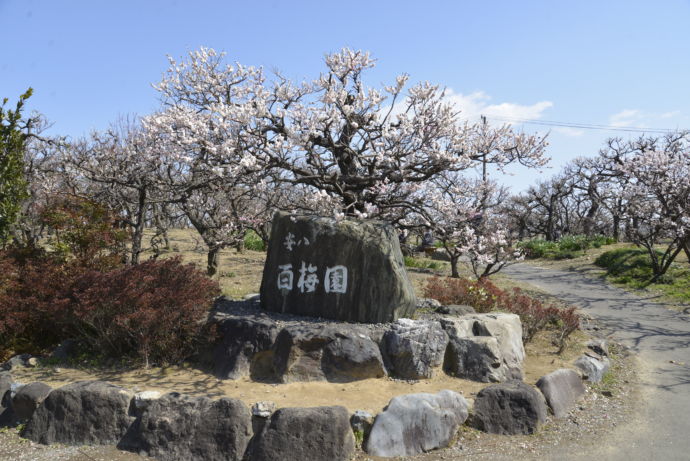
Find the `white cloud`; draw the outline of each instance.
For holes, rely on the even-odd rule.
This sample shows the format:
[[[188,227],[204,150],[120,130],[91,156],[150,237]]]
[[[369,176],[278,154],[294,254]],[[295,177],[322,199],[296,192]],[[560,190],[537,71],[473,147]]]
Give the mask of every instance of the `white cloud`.
[[[537,102],[531,105],[523,105],[509,102],[505,102],[497,104],[490,104],[491,97],[482,91],[478,91],[468,94],[456,93],[451,90],[447,90],[446,95],[447,99],[457,105],[461,111],[460,116],[465,119],[472,120],[478,119],[482,115],[489,117],[517,119],[537,119],[541,117],[545,111],[553,106],[552,101],[543,101]]]
[[[583,130],[578,129],[570,127],[556,127],[552,128],[553,131],[564,135],[570,137],[577,137],[581,136],[585,134],[585,131]]]
[[[610,125],[617,127],[629,127],[634,125],[639,122],[643,118],[643,114],[641,110],[635,109],[625,109],[609,117],[609,121]]]

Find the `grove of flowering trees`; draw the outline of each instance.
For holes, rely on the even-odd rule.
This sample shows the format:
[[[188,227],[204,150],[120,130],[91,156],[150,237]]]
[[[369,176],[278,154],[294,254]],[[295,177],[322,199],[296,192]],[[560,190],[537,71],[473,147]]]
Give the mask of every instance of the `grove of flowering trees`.
[[[656,137],[643,136],[633,140],[609,139],[596,157],[577,158],[551,179],[531,187],[525,192],[511,198],[508,214],[514,228],[518,229],[522,237],[542,235],[549,241],[562,234],[598,234],[611,235],[617,240],[623,235],[629,241],[645,249],[650,259],[654,281],[663,276],[680,253],[684,252],[690,264],[690,132],[680,131]]]
[[[208,274],[217,272],[219,250],[239,243],[250,228],[266,240],[271,216],[277,209],[334,216],[384,219],[401,227],[432,230],[438,236],[450,258],[456,276],[459,257],[467,257],[478,276],[489,275],[519,255],[512,249],[514,237],[497,212],[496,199],[506,193],[487,178],[487,165],[502,169],[513,162],[538,168],[547,162],[544,137],[515,132],[510,126],[494,127],[486,123],[468,123],[460,118],[460,109],[448,101],[442,87],[425,82],[409,86],[407,74],[399,75],[391,85],[376,88],[367,84],[368,71],[375,66],[375,60],[366,52],[347,49],[325,56],[325,69],[311,80],[296,82],[280,74],[267,75],[263,69],[226,62],[224,54],[203,47],[179,62],[173,58],[161,81],[153,87],[160,93],[160,109],[139,119],[119,121],[108,130],[57,146],[42,155],[33,174],[56,192],[94,199],[114,210],[133,237],[128,260],[136,265],[145,247],[144,228],[154,226],[158,237],[165,236],[166,227],[181,219],[197,231],[208,249]],[[40,208],[40,193],[28,201]],[[483,170],[481,179],[473,179]]]
[[[278,210],[342,217],[374,218],[389,221],[402,229],[430,230],[450,259],[452,276],[459,276],[458,261],[467,260],[477,278],[489,276],[523,255],[514,247],[517,240],[539,235],[551,241],[567,234],[603,234],[626,238],[648,250],[658,278],[682,251],[690,258],[689,133],[681,132],[658,138],[645,137],[631,141],[610,139],[597,156],[576,158],[558,174],[513,197],[489,177],[489,172],[517,164],[537,169],[547,164],[545,137],[515,131],[513,127],[463,121],[460,109],[450,102],[442,87],[425,82],[408,85],[409,75],[401,74],[388,86],[370,87],[367,76],[377,62],[366,52],[346,49],[326,56],[324,70],[310,80],[294,81],[283,75],[227,61],[224,54],[203,47],[180,61],[172,59],[161,81],[154,86],[160,96],[160,109],[139,119],[120,121],[107,130],[72,142],[37,143],[25,152],[24,168],[30,194],[24,205],[26,217],[46,204],[47,197],[60,193],[96,200],[116,212],[120,223],[133,237],[127,260],[136,265],[145,249],[144,228],[156,227],[156,238],[165,238],[167,227],[181,222],[194,228],[208,249],[207,273],[216,274],[220,249],[240,244],[250,229],[267,242],[273,213]],[[12,225],[33,239],[40,238],[41,229],[20,219]],[[663,242],[667,251],[656,251]]]

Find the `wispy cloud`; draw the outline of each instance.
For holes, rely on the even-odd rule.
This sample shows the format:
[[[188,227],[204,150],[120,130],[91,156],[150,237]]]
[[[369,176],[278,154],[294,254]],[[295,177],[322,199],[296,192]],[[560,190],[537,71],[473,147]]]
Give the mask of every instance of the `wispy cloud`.
[[[687,117],[683,117],[683,113],[679,110],[663,112],[649,112],[638,109],[625,109],[609,117],[609,124],[618,127],[641,127],[664,128],[669,128],[669,120],[672,124],[674,119],[676,123],[682,123],[683,119],[687,120]]]
[[[473,120],[477,119],[482,115],[489,117],[517,119],[537,119],[541,117],[545,111],[553,106],[552,101],[542,101],[529,105],[523,105],[510,102],[504,102],[496,104],[490,104],[491,97],[483,91],[478,91],[468,94],[456,93],[451,90],[447,90],[447,99],[457,105],[461,111],[461,117],[468,120]]]
[[[643,114],[641,110],[635,109],[625,109],[610,116],[609,121],[610,125],[617,127],[629,127],[639,123],[643,118]]]
[[[552,128],[553,131],[566,136],[571,137],[579,137],[585,134],[585,131],[580,129],[569,127],[556,127]]]

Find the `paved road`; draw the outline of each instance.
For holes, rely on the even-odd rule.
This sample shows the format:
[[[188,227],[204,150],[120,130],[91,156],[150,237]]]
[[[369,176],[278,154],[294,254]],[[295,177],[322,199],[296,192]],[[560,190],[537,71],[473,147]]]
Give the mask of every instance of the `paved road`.
[[[642,366],[643,401],[639,418],[617,429],[604,445],[599,446],[587,453],[569,453],[564,459],[590,459],[595,454],[599,459],[614,460],[690,460],[690,315],[669,310],[650,299],[641,298],[597,280],[590,279],[576,272],[566,272],[546,269],[526,264],[519,264],[504,269],[504,273],[513,279],[530,283],[589,313],[613,338],[636,351],[639,355]]]

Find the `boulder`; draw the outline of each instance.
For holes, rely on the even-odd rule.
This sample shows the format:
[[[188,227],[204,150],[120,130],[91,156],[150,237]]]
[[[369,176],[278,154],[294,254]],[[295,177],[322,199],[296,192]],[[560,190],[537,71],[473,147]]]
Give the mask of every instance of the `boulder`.
[[[123,436],[134,419],[128,412],[133,395],[132,391],[101,381],[83,381],[66,385],[52,391],[40,406],[36,410],[24,429],[22,436],[36,442],[44,444],[61,443],[72,445],[87,444],[115,444]]]
[[[382,357],[378,345],[366,335],[355,335],[357,336],[338,337],[324,348],[323,361],[323,368],[328,381],[335,382],[345,382],[373,378],[383,378],[386,374]]]
[[[601,338],[596,338],[591,340],[587,344],[587,348],[594,352],[596,354],[603,356],[608,357],[609,353],[608,346],[608,340]]]
[[[606,357],[601,356],[592,352],[588,352],[579,357],[574,363],[575,367],[581,371],[584,379],[596,383],[600,382],[608,371],[610,367],[610,360]]]
[[[430,378],[434,375],[435,369],[442,365],[448,341],[448,337],[438,321],[398,319],[383,336],[382,345],[382,350],[391,375],[403,379],[423,379]]]
[[[321,325],[294,325],[284,328],[278,335],[274,345],[273,364],[275,372],[279,380],[284,383],[303,381],[325,381],[327,378],[322,366],[323,353],[326,346],[337,338],[337,331],[327,326]]]
[[[436,394],[423,393],[404,395],[393,398],[383,412],[376,417],[365,446],[367,451],[370,455],[383,457],[410,456],[448,446],[455,435],[460,425],[464,423],[468,416],[468,405],[466,400],[459,394],[449,390],[443,390]]]
[[[416,306],[416,310],[426,310],[437,311],[442,307],[441,303],[437,300],[432,298],[418,298]]]
[[[145,454],[158,459],[176,461],[211,461],[242,460],[252,434],[251,413],[245,404],[237,399],[223,398],[214,401],[205,397],[193,397],[175,393],[170,393],[152,401],[139,417],[119,444],[118,448]]]
[[[416,301],[413,288],[408,278],[395,229],[390,225],[378,222],[350,219],[336,220],[331,218],[308,216],[295,216],[279,212],[275,214],[263,275],[260,293],[261,307],[265,310],[356,322],[371,323],[383,323],[410,316],[415,311]]]
[[[467,305],[457,305],[453,304],[453,305],[440,306],[437,310],[438,313],[446,315],[462,316],[463,315],[475,314],[476,313],[475,309],[471,306]]]
[[[365,334],[360,333],[358,329],[344,326],[338,328],[327,325],[307,324],[305,325],[292,325],[281,330],[276,339],[273,349],[273,370],[279,380],[284,383],[302,381],[319,381],[348,382],[362,379],[385,377],[385,370],[382,357],[377,344]]]
[[[9,359],[0,366],[0,369],[3,370],[9,371],[15,368],[20,367],[18,368],[26,367],[30,358],[32,358],[31,354],[24,353],[26,354],[22,354],[14,356]]]
[[[556,418],[567,416],[569,410],[585,392],[585,387],[579,374],[575,371],[571,369],[559,369],[542,377],[536,382],[536,386],[540,389],[553,413]]]
[[[13,379],[10,373],[6,371],[0,371],[0,426],[11,424],[14,419],[11,402],[12,396]]]
[[[334,406],[330,407],[298,408],[286,408],[275,411],[260,433],[256,435],[251,445],[248,458],[252,461],[302,461],[313,460],[346,461],[354,456],[355,442],[352,430],[350,426],[348,412],[344,407]]]
[[[272,359],[272,348],[278,333],[278,328],[272,320],[252,317],[229,317],[218,322],[218,329],[223,338],[215,348],[214,353],[214,372],[217,377],[223,379],[239,379],[245,377],[263,378],[270,374],[270,366]]]
[[[536,432],[539,426],[545,422],[547,414],[544,398],[540,392],[519,380],[512,380],[508,382],[490,385],[479,392],[475,398],[473,414],[471,422],[474,427],[485,432],[506,435],[529,434]]]
[[[5,396],[12,388],[12,386],[14,383],[13,379],[10,373],[6,371],[2,371],[0,374],[0,411],[7,406],[4,404],[7,403]]]
[[[501,352],[496,337],[482,336],[463,338],[452,336],[449,342],[444,362],[444,371],[452,376],[482,382],[501,382],[506,380],[506,368],[501,361]]]
[[[468,376],[473,375],[486,376],[487,380],[483,382],[497,381],[501,382],[512,379],[523,379],[522,363],[525,357],[525,352],[522,340],[522,326],[519,318],[516,314],[500,313],[491,313],[489,314],[469,314],[458,317],[446,317],[441,320],[441,324],[450,337],[450,341],[454,344],[453,349],[462,355],[457,357],[447,356],[450,361],[448,368],[455,369],[464,363],[490,363],[493,370],[485,370],[480,372],[469,369],[456,371],[456,376]],[[463,344],[459,339],[477,338],[478,337],[492,337],[496,339],[499,352],[500,366],[496,367],[489,350],[494,351],[490,341],[474,341],[476,345]],[[480,360],[476,358],[469,358],[468,354],[481,351],[485,351],[488,355]]]
[[[52,390],[52,388],[46,384],[41,382],[34,382],[24,386],[16,393],[12,399],[12,404],[15,420],[20,423],[25,423],[31,418],[35,411],[43,402]]]

